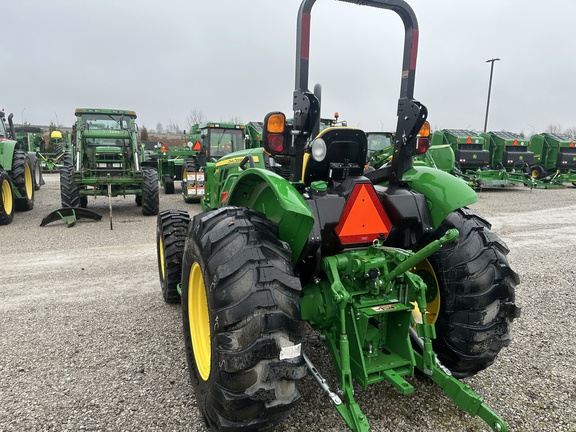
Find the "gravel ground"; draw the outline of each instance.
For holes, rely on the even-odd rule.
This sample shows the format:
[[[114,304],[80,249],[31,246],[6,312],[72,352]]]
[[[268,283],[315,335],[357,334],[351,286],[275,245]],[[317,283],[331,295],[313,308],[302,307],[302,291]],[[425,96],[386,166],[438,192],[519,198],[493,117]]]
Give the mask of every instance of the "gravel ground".
[[[105,216],[101,222],[80,221],[70,229],[59,221],[40,229],[40,220],[59,205],[59,175],[45,175],[46,183],[36,194],[35,208],[30,212],[16,213],[13,224],[0,227],[0,253],[3,262],[0,279],[0,431],[56,430],[167,431],[205,431],[187,375],[181,332],[180,306],[163,303],[157,273],[155,242],[156,217],[143,217],[131,197],[113,199],[114,230],[109,230],[107,199],[89,200],[89,208]],[[576,431],[576,382],[572,372],[576,359],[576,322],[571,312],[576,308],[574,252],[576,245],[574,222],[576,214],[575,188],[531,191],[525,188],[482,191],[472,208],[492,222],[494,231],[510,246],[510,265],[521,277],[516,300],[523,307],[521,318],[514,322],[514,342],[505,349],[492,367],[465,381],[508,423],[510,431]],[[413,377],[415,393],[404,397],[384,383],[356,392],[358,402],[367,415],[373,431],[489,431],[483,422],[465,415],[428,380]],[[345,425],[309,375],[301,383],[302,401],[277,431],[345,431]],[[306,353],[333,386],[336,382],[327,353],[316,333],[310,333],[305,342]],[[188,205],[180,198],[178,186],[175,195],[161,195],[161,209],[180,208],[193,214],[200,211],[199,205]]]

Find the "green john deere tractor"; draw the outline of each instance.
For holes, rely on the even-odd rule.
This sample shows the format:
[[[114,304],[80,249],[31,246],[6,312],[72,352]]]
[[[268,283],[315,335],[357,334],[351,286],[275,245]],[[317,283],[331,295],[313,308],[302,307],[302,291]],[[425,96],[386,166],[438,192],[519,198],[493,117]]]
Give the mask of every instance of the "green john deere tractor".
[[[157,215],[159,210],[159,189],[156,169],[141,166],[144,159],[143,152],[137,141],[136,113],[132,111],[109,109],[98,109],[78,108],[75,112],[77,119],[73,127],[72,142],[72,150],[65,151],[60,176],[61,199],[63,208],[87,208],[89,197],[105,196],[109,198],[119,196],[134,195],[136,204],[142,207],[142,215]]]
[[[464,411],[480,417],[495,431],[507,431],[506,423],[483,403],[483,399],[458,380],[489,367],[511,339],[510,324],[520,314],[515,302],[515,285],[520,281],[507,262],[508,247],[490,230],[490,224],[465,206],[476,202],[477,194],[463,181],[435,168],[413,164],[413,155],[424,153],[428,146],[427,108],[413,98],[418,32],[416,16],[404,0],[346,0],[351,3],[396,11],[404,21],[405,33],[401,89],[392,161],[375,170],[364,170],[368,146],[365,132],[351,127],[318,128],[321,100],[308,86],[310,19],[315,0],[303,0],[298,13],[296,79],[291,123],[282,112],[271,112],[264,118],[262,147],[229,154],[206,166],[206,197],[202,202],[204,211],[191,220],[187,212],[172,209],[158,214],[157,245],[160,282],[166,302],[181,302],[185,345],[190,377],[201,413],[211,430],[242,431],[269,430],[283,420],[299,398],[298,381],[309,371],[352,431],[368,431],[370,426],[354,396],[353,382],[364,388],[386,381],[404,395],[415,390],[408,379],[418,370],[431,379]],[[306,323],[323,335],[339,380],[338,389],[332,389],[306,355],[303,339]]]
[[[35,190],[39,190],[41,185],[45,183],[42,177],[42,161],[41,150],[44,145],[43,131],[41,128],[32,126],[15,126],[15,137],[18,149],[28,152],[33,168],[33,177]]]
[[[182,193],[183,197],[186,202],[197,202],[203,198],[205,194],[205,175],[204,170],[207,164],[216,161],[222,157],[236,151],[244,149],[252,143],[252,138],[247,139],[244,125],[235,123],[215,122],[206,122],[193,125],[190,131],[190,144],[192,148],[196,153],[194,156],[187,158],[184,164],[182,178]]]
[[[34,205],[34,172],[32,155],[24,150],[19,149],[11,113],[8,119],[9,129],[6,124],[4,111],[0,111],[0,225],[6,225],[12,223],[15,210],[22,211],[32,210]]]

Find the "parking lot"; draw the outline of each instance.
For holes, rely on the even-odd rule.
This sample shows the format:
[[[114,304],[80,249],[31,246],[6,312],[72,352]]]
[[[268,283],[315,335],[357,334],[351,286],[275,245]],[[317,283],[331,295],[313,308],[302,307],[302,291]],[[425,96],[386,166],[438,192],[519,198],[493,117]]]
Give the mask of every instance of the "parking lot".
[[[0,431],[56,430],[169,431],[205,431],[188,378],[183,347],[179,305],[164,304],[158,279],[155,238],[156,218],[143,216],[133,197],[113,198],[113,231],[110,227],[107,198],[89,199],[89,208],[104,216],[100,222],[81,220],[71,229],[60,221],[40,228],[42,218],[60,206],[59,174],[45,174],[46,183],[36,194],[34,210],[15,214],[13,224],[0,227],[0,254],[2,258],[0,286]],[[510,246],[509,262],[522,280],[516,291],[517,303],[522,306],[522,316],[513,323],[514,342],[505,349],[492,367],[465,381],[508,423],[510,431],[576,431],[576,382],[573,371],[576,360],[576,282],[576,266],[574,262],[576,247],[576,186],[559,189],[533,190],[523,187],[481,191],[473,209],[493,223],[493,230]],[[374,431],[489,431],[484,423],[461,412],[432,382],[417,377],[410,379],[416,390],[411,396],[402,396],[384,382],[363,390],[357,387],[356,396]],[[302,401],[277,431],[346,431],[345,424],[309,375],[301,382]],[[336,382],[329,356],[318,335],[312,332],[306,338],[304,350],[333,387]],[[179,208],[194,214],[202,210],[198,204],[185,204],[178,184],[174,195],[161,194],[160,209]]]

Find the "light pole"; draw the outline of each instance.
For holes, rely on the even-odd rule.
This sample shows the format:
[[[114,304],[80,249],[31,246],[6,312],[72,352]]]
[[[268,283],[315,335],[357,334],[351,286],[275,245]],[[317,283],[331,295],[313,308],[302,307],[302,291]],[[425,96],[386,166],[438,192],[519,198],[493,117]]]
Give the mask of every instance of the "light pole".
[[[21,124],[24,125],[23,114],[26,109],[25,107],[21,112]]]
[[[493,74],[494,64],[495,61],[500,61],[500,58],[493,58],[491,59],[486,61],[487,63],[491,63],[488,94],[487,101],[486,115],[485,117],[484,132],[488,131],[487,130],[487,126],[488,116],[490,101],[491,90]]]

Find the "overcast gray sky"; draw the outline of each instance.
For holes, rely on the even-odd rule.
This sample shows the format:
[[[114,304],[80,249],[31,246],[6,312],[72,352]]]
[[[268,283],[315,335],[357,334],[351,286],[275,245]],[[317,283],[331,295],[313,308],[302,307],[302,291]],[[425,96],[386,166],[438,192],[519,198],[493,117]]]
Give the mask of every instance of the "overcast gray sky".
[[[159,122],[187,127],[186,119],[193,109],[200,110],[208,120],[224,121],[234,117],[245,121],[261,121],[268,111],[282,110],[290,117],[294,83],[296,16],[300,0],[75,0],[14,0],[2,2],[2,51],[0,107],[14,114],[16,122],[73,124],[75,107],[134,109],[141,125],[153,130]],[[485,61],[498,56],[502,60],[495,63],[488,129],[532,133],[542,132],[552,123],[564,129],[576,127],[576,0],[409,0],[419,20],[420,43],[414,96],[428,107],[431,127],[483,129],[490,68]],[[329,117],[337,110],[344,121],[367,130],[394,130],[401,71],[402,25],[396,13],[329,0],[318,0],[312,12],[310,83],[323,84],[322,116]]]

